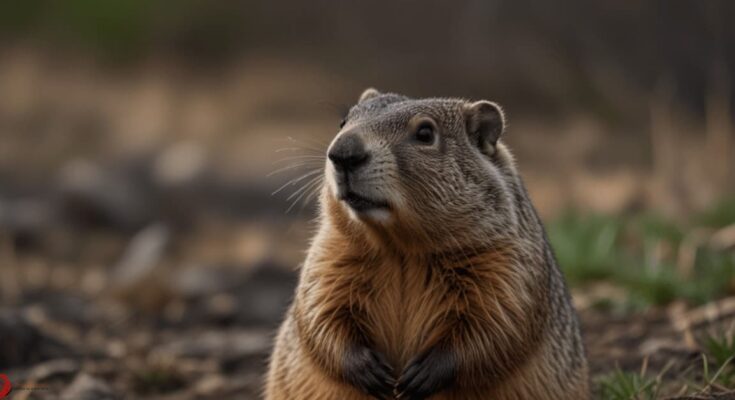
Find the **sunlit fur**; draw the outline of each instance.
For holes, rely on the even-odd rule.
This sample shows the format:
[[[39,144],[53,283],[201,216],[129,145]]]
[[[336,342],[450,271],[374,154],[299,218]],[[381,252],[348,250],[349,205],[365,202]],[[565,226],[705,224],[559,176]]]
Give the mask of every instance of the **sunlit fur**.
[[[336,198],[332,170],[328,164],[320,201],[320,226],[304,263],[296,296],[278,335],[267,380],[266,398],[270,400],[295,399],[366,399],[371,398],[342,381],[342,358],[347,345],[358,339],[367,340],[373,348],[385,355],[396,371],[396,379],[411,358],[434,346],[446,346],[458,355],[457,383],[431,399],[589,399],[587,367],[575,312],[540,223],[517,172],[511,153],[501,141],[489,152],[476,145],[466,130],[468,101],[456,99],[411,100],[402,96],[373,94],[353,107],[343,131],[358,129],[377,160],[358,189],[390,203],[389,215],[358,215]],[[411,141],[411,121],[418,115],[429,116],[439,125],[437,146],[421,146]]]

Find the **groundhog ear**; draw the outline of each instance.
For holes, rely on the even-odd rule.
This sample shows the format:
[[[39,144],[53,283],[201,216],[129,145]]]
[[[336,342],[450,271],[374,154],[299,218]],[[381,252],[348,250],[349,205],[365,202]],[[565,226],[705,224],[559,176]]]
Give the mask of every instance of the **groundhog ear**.
[[[369,99],[377,96],[381,94],[380,93],[379,91],[373,88],[367,88],[367,89],[363,91],[359,98],[358,103],[360,103]]]
[[[485,100],[481,100],[473,103],[467,104],[465,113],[466,117],[466,128],[472,142],[478,146],[480,150],[489,155],[493,154],[497,143],[505,128],[505,117],[501,107],[495,103]]]

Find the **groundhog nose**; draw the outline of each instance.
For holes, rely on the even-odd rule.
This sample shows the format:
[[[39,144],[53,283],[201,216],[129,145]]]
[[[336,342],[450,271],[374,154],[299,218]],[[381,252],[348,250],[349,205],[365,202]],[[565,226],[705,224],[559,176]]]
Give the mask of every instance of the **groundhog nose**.
[[[365,149],[364,143],[356,134],[352,133],[342,135],[333,145],[328,152],[328,157],[337,169],[343,172],[349,172],[354,170],[366,163],[369,159],[369,154]]]

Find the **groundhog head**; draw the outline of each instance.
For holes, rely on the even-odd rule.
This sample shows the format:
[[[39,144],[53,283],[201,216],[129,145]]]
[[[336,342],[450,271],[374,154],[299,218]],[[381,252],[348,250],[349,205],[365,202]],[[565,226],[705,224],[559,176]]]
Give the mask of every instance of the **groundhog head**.
[[[436,249],[451,238],[464,243],[471,242],[471,237],[486,234],[488,229],[500,230],[511,225],[512,197],[507,187],[512,167],[510,155],[499,141],[505,129],[505,119],[502,109],[493,102],[443,98],[413,99],[400,95],[367,89],[342,122],[338,133],[328,148],[326,172],[328,195],[353,224],[402,233],[398,239],[431,243]]]

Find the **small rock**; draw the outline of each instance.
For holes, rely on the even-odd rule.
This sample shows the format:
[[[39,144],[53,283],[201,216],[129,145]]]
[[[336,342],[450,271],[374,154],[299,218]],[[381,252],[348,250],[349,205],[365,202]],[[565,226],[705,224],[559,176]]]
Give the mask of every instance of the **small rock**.
[[[222,390],[222,388],[226,386],[227,382],[223,376],[219,374],[212,374],[206,376],[201,379],[196,383],[195,390],[199,395],[204,396],[211,396]]]
[[[41,382],[45,380],[61,376],[71,376],[79,371],[80,367],[79,362],[72,359],[57,359],[55,360],[51,360],[35,366],[28,371],[28,379],[37,382]]]
[[[155,224],[149,226],[141,231],[132,238],[118,264],[116,265],[112,274],[112,285],[118,288],[128,288],[134,286],[142,280],[148,277],[163,256],[166,247],[170,240],[170,231],[165,225],[159,224]]]
[[[106,383],[85,373],[80,373],[71,384],[71,385],[64,390],[61,396],[61,400],[115,400],[120,398]]]

